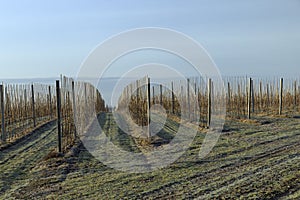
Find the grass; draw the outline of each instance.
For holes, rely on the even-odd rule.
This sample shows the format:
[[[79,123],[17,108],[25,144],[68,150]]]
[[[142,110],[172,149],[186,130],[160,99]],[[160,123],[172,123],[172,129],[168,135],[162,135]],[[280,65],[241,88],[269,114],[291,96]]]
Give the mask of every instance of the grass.
[[[147,173],[128,173],[114,170],[104,165],[93,157],[82,145],[77,148],[81,149],[78,154],[51,158],[44,160],[42,155],[34,153],[40,152],[37,147],[33,153],[35,165],[25,165],[23,170],[21,166],[14,171],[13,160],[9,164],[1,163],[4,158],[0,156],[0,170],[7,170],[7,177],[13,175],[14,179],[2,177],[2,186],[9,185],[0,195],[0,199],[14,198],[19,199],[39,198],[54,199],[109,199],[116,198],[151,199],[161,198],[166,199],[174,198],[179,199],[193,198],[208,199],[271,199],[275,198],[288,199],[300,198],[300,153],[299,149],[300,143],[300,123],[299,118],[282,118],[259,116],[250,121],[246,120],[234,120],[226,121],[225,128],[216,146],[204,160],[199,160],[198,155],[205,133],[198,133],[190,148],[175,162],[169,166],[162,169]],[[107,134],[112,142],[127,151],[142,152],[140,145],[136,139],[119,130],[110,114],[102,114],[99,118],[103,130],[109,130]],[[176,130],[178,123],[174,120],[168,120],[162,132],[155,136],[158,142],[161,138],[166,141],[171,140],[174,133],[170,130]],[[26,158],[26,154],[22,154],[15,157],[21,164]],[[166,143],[151,142],[152,148],[158,148]],[[54,147],[50,145],[41,151],[47,153]],[[16,149],[22,149],[19,145]],[[55,140],[54,136],[49,138]]]
[[[49,149],[54,147],[56,143],[54,132],[55,130],[55,122],[50,122],[36,130],[31,134],[27,137],[15,144],[6,148],[1,150],[0,159],[0,172],[1,170],[0,179],[0,194],[5,196],[1,198],[8,196],[9,195],[23,184],[27,184],[30,180],[30,170],[35,167],[38,162],[46,155],[49,153]]]

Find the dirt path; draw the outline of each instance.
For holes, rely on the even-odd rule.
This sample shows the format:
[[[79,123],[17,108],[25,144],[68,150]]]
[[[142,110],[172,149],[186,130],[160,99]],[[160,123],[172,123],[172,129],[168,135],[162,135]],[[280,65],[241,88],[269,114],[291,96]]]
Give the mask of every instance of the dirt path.
[[[30,170],[39,163],[39,161],[45,157],[56,145],[56,122],[51,122],[41,126],[37,129],[29,136],[25,138],[18,143],[0,151],[0,199],[6,198],[4,196],[22,185],[26,184],[30,179]]]

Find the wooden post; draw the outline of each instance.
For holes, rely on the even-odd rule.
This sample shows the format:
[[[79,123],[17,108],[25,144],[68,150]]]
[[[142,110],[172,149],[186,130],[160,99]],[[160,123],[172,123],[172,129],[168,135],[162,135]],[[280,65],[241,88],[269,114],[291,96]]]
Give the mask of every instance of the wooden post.
[[[1,111],[1,121],[2,135],[1,139],[4,143],[6,139],[5,126],[5,117],[4,102],[4,90],[3,85],[0,85],[0,95]]]
[[[199,112],[198,111],[199,115],[198,113],[199,117],[199,123],[201,123],[201,99],[200,88],[200,84],[197,90],[197,94],[198,92],[197,96],[198,100]]]
[[[155,103],[155,95],[154,86],[152,86],[152,105],[156,104]]]
[[[191,109],[190,94],[190,79],[187,79],[187,99],[188,103],[187,101],[188,105],[188,118],[190,121],[191,117]]]
[[[268,108],[270,104],[270,98],[269,94],[270,96],[269,88],[269,84],[266,85],[266,91],[267,89],[266,94],[267,92],[267,98],[266,107]]]
[[[238,85],[238,106],[237,104],[238,108],[237,115],[240,116],[241,115],[243,110],[244,110],[244,104],[241,102],[243,102],[241,92],[241,87],[239,82]],[[241,112],[241,107],[243,107],[242,111]]]
[[[172,89],[171,93],[171,97],[172,101],[171,99],[172,103],[172,114],[175,114],[175,107],[174,103],[175,103],[174,93],[174,89],[173,80],[171,83],[171,89]]]
[[[296,111],[297,105],[297,81],[294,81],[294,108]]]
[[[283,78],[281,78],[280,81],[280,85],[279,100],[279,115],[283,114],[282,113],[283,105]]]
[[[162,84],[160,84],[160,105],[162,106],[163,105],[162,94]]]
[[[140,94],[139,89],[139,82],[140,81],[136,80],[136,101],[137,117],[137,123],[139,124],[140,121],[143,127],[144,121],[144,116],[142,116],[143,112],[142,114],[142,107],[139,102],[140,102],[139,95]]]
[[[87,116],[89,112],[88,107],[88,97],[89,99],[87,92],[87,84],[88,83],[84,82],[84,103],[85,101],[84,106],[85,111],[83,112],[84,114],[83,118],[84,117],[83,123],[85,124],[83,126],[85,129],[88,123],[88,116]]]
[[[230,84],[228,81],[228,113],[230,113],[231,109],[231,91]]]
[[[184,100],[184,96],[185,98],[184,94],[184,90],[182,85],[180,86],[180,90],[181,98],[180,96],[183,105],[180,106],[184,108],[186,107],[186,102]],[[182,109],[184,110],[181,110],[181,116],[186,116],[186,109]]]
[[[248,119],[251,119],[251,106],[252,94],[251,96],[252,92],[252,80],[253,79],[249,78],[248,87],[248,99],[247,97],[248,101]]]
[[[259,102],[260,101],[259,105],[260,109],[259,109],[261,113],[263,109],[263,98],[262,85],[262,81],[260,81],[259,90],[259,100],[260,98]]]
[[[48,87],[49,97],[49,104],[50,108],[49,106],[50,110],[49,109],[50,112],[50,116],[51,120],[53,116],[52,103],[52,99],[51,90],[51,86]]]
[[[37,96],[37,97],[35,101],[36,106],[36,110],[39,112],[36,113],[36,117],[38,120],[40,116],[41,118],[40,109],[40,95],[38,91]]]
[[[253,79],[251,79],[251,90],[252,88],[251,94],[252,102],[251,100],[252,108],[252,113],[256,112],[255,111],[255,97],[254,88]]]
[[[212,83],[211,78],[209,78],[208,81],[208,91],[207,89],[208,95],[208,106],[207,110],[208,108],[207,121],[207,128],[211,127],[210,126],[211,120],[211,102],[212,98],[211,96],[212,92],[211,94],[212,89],[211,91],[212,87],[211,89]]]
[[[274,90],[274,87],[273,87],[271,82],[269,86],[270,88],[270,100],[269,98],[270,102],[270,107],[273,103],[274,104],[276,97],[275,99],[273,94],[274,94],[273,88]]]
[[[61,134],[62,136],[61,131],[61,101],[60,84],[58,79],[56,82],[57,104],[57,120],[58,136],[58,152],[61,153],[62,151],[62,141]]]
[[[152,137],[151,136],[150,131],[150,124],[151,120],[150,111],[150,106],[151,96],[150,98],[151,93],[150,78],[146,79],[148,80],[147,85],[147,91],[148,105],[148,109],[147,107],[148,113],[148,118],[147,116],[148,120],[148,138]]]
[[[87,88],[87,84],[85,81],[84,86],[84,91],[85,105],[85,109],[88,109],[88,101]]]
[[[31,87],[32,97],[32,112],[33,124],[35,128],[36,126],[36,120],[35,105],[34,91],[34,87],[32,83]]]
[[[194,91],[193,104],[194,104],[193,108],[194,106],[193,111],[193,120],[196,120],[196,117],[198,113],[196,112],[197,110],[197,103],[196,105],[197,99],[196,100],[197,90],[197,85],[195,80],[194,87]]]
[[[11,104],[10,106],[11,102],[9,96],[9,88],[8,90],[9,84],[7,87],[6,85],[4,92],[6,97],[5,102],[6,100],[5,105],[5,110],[7,113],[7,118],[6,122],[7,120],[6,124],[8,125],[7,129],[9,133],[9,131],[10,127],[9,127],[11,119],[10,118],[10,114]],[[7,135],[6,136],[7,138]]]
[[[76,117],[77,117],[76,105],[75,98],[75,84],[73,80],[72,83],[72,95],[73,107],[73,111],[74,125],[75,129],[74,130],[74,138],[78,137],[77,136],[77,131],[76,127],[77,123]],[[98,99],[98,94],[97,97]]]

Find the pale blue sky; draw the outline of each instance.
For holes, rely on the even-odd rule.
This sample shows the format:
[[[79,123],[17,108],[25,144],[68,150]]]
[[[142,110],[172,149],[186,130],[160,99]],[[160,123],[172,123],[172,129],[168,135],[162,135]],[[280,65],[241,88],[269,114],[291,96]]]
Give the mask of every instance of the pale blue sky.
[[[142,27],[161,27],[170,28],[184,33],[200,42],[210,54],[221,71],[225,75],[300,75],[300,0],[251,0],[247,1],[235,0],[209,0],[205,1],[197,0],[184,1],[168,0],[147,0],[71,1],[31,1],[27,0],[21,1],[0,1],[0,78],[6,78],[55,77],[62,73],[71,76],[76,75],[82,62],[92,49],[109,37],[125,30]]]

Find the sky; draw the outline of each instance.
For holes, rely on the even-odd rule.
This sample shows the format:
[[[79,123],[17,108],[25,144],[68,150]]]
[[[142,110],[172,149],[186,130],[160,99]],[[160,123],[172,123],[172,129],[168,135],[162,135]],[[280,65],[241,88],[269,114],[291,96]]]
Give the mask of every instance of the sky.
[[[95,47],[111,36],[130,29],[146,27],[159,27],[172,29],[183,33],[194,39],[204,47],[218,67],[222,75],[285,76],[300,75],[299,71],[300,63],[300,0],[253,0],[249,1],[231,0],[191,0],[187,1],[171,0],[115,0],[83,1],[69,0],[59,1],[55,0],[49,1],[26,0],[22,1],[12,0],[0,1],[0,79],[15,78],[34,78],[57,77],[61,74],[69,76],[76,76],[83,61]]]

